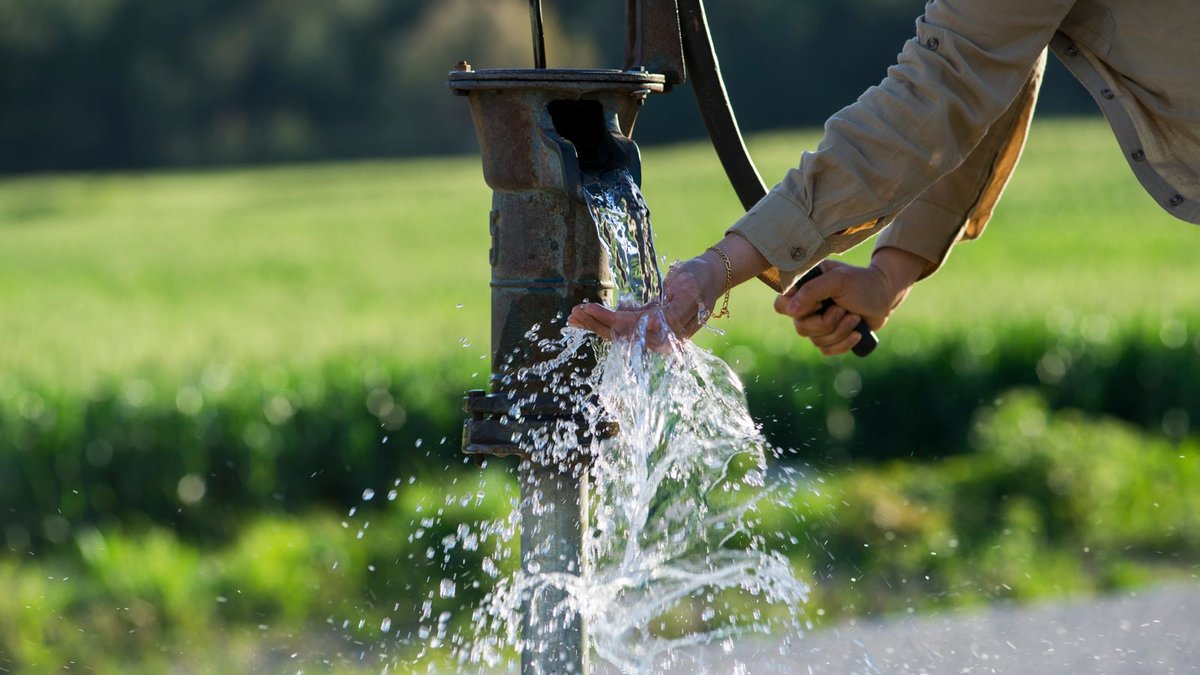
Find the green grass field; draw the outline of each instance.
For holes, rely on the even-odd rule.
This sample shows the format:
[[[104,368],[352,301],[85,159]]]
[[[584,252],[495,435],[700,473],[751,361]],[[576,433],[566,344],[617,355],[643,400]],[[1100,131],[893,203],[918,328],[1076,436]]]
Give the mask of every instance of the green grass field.
[[[341,357],[380,355],[419,362],[454,360],[462,371],[486,351],[488,281],[486,220],[490,201],[476,157],[213,171],[19,178],[0,181],[0,373],[9,378],[72,389],[145,371],[176,378],[216,361],[254,368],[274,365],[303,367]],[[993,327],[1105,315],[1117,323],[1156,322],[1200,308],[1200,293],[1191,262],[1200,251],[1200,239],[1192,226],[1169,218],[1141,191],[1101,119],[1043,121],[1035,124],[1025,157],[984,239],[958,248],[946,268],[921,286],[883,337],[911,331],[940,333],[982,324]],[[737,202],[707,144],[644,148],[644,191],[653,213],[659,252],[671,258],[690,256],[714,240],[740,214]],[[799,349],[787,323],[770,314],[771,292],[753,283],[735,292],[727,338],[703,337],[708,343],[763,344],[774,350]],[[780,176],[818,137],[810,132],[752,137],[751,148],[769,182]],[[870,250],[866,244],[849,256],[862,261]]]

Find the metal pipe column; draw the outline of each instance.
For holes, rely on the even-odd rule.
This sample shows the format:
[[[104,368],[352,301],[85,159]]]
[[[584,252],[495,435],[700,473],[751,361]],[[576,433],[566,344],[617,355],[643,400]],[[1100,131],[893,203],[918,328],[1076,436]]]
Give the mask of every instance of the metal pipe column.
[[[547,466],[531,461],[522,461],[519,467],[522,526],[521,537],[521,564],[527,573],[559,573],[579,575],[587,564],[582,545],[582,534],[587,526],[588,510],[588,488],[586,474],[577,478],[555,466]],[[548,675],[562,673],[589,673],[589,660],[586,627],[578,614],[565,612],[566,593],[557,587],[548,587],[531,598],[523,613],[522,638],[522,675]]]
[[[579,414],[547,386],[555,374],[540,380],[517,376],[553,356],[541,352],[528,337],[537,325],[537,337],[554,337],[574,306],[584,301],[611,302],[614,286],[608,260],[583,198],[582,183],[585,172],[624,167],[640,180],[638,149],[628,137],[640,105],[649,93],[663,91],[664,76],[638,72],[542,69],[473,71],[466,64],[449,76],[452,91],[468,97],[480,145],[485,179],[493,191],[490,262],[492,269],[492,373],[489,390],[468,392],[465,402],[464,451],[476,455],[520,456],[522,567],[531,575],[548,573],[581,574],[586,566],[581,543],[588,512],[587,476],[578,457],[548,459],[531,441]],[[524,609],[522,639],[522,672],[528,674],[586,673],[589,665],[585,624],[565,603],[562,589],[547,585],[546,591],[534,593]],[[559,374],[594,366],[593,357],[583,355],[559,368]]]

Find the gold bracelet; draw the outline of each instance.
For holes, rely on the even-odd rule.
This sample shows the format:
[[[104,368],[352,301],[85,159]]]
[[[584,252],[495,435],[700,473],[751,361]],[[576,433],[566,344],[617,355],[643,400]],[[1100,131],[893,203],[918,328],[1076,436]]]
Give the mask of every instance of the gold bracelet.
[[[720,256],[724,263],[726,274],[725,284],[723,292],[723,298],[721,310],[709,318],[721,318],[728,317],[730,313],[728,308],[733,278],[731,261],[726,253],[721,249],[715,245],[706,249],[716,253]]]

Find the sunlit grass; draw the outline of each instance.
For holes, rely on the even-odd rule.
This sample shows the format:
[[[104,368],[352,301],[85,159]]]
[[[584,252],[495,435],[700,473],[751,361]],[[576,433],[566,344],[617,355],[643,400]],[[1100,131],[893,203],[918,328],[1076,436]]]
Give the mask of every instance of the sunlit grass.
[[[0,181],[0,374],[71,389],[145,370],[168,378],[198,371],[214,359],[254,367],[276,365],[305,367],[340,356],[475,361],[487,351],[489,192],[475,157],[211,171],[22,178]],[[957,332],[971,326],[1026,325],[1103,314],[1118,322],[1149,321],[1200,307],[1200,291],[1190,264],[1200,249],[1194,228],[1163,213],[1138,186],[1101,119],[1037,122],[1024,159],[983,240],[959,247],[944,270],[920,285],[891,327],[891,331]],[[691,256],[719,237],[741,211],[708,145],[695,144],[644,148],[644,190],[654,215],[659,251],[669,259]],[[789,324],[771,314],[771,292],[753,283],[735,292],[728,336],[702,338],[710,344],[762,344],[793,349]],[[765,178],[776,181],[819,137],[812,131],[758,136],[750,141]],[[871,248],[865,244],[848,257],[863,261]]]

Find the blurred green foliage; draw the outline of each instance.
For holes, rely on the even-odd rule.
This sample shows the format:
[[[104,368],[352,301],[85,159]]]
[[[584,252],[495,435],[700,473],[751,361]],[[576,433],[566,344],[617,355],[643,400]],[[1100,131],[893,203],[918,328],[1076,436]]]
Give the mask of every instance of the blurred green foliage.
[[[199,548],[163,528],[82,530],[49,561],[16,558],[0,559],[0,582],[7,591],[0,600],[0,666],[12,672],[46,672],[81,663],[100,673],[163,671],[196,672],[302,669],[325,671],[365,661],[367,671],[381,659],[405,656],[419,625],[429,619],[418,613],[427,600],[432,617],[477,603],[494,579],[480,572],[484,554],[495,560],[495,575],[511,573],[515,556],[510,541],[485,537],[477,549],[456,548],[450,564],[444,561],[447,537],[507,512],[514,487],[502,471],[477,473],[457,488],[426,483],[408,485],[374,503],[363,502],[362,514],[337,517],[327,511],[307,511],[293,516],[256,516],[224,546]],[[451,599],[427,590],[443,578],[455,578],[458,588]],[[458,612],[455,621],[467,621],[469,612]]]
[[[793,510],[769,515],[763,529],[797,538],[792,553],[808,562],[817,582],[817,599],[810,605],[824,616],[869,615],[976,605],[1001,599],[1024,600],[1115,589],[1177,575],[1195,577],[1200,567],[1200,448],[1193,441],[1179,445],[1148,435],[1125,423],[1072,410],[1053,412],[1037,393],[1014,389],[978,411],[973,423],[972,453],[929,464],[897,462],[876,468],[850,468],[825,479],[811,491],[800,491]]]
[[[10,548],[39,550],[43,543],[64,544],[74,530],[90,524],[104,527],[166,525],[191,538],[210,541],[236,534],[246,513],[303,509],[315,504],[343,504],[407,469],[422,475],[454,469],[463,460],[439,438],[453,437],[461,418],[456,402],[461,392],[442,388],[440,400],[425,400],[429,391],[413,372],[394,366],[355,363],[261,381],[244,377],[223,379],[211,369],[194,380],[178,384],[132,379],[114,390],[97,390],[86,396],[63,395],[53,398],[29,389],[0,393],[0,506],[6,514],[2,533]],[[413,449],[414,439],[429,439],[426,450]],[[389,371],[400,373],[405,379],[392,381]]]
[[[325,511],[306,511],[294,516],[255,516],[222,547],[198,547],[163,529],[81,531],[51,559],[0,559],[0,581],[9,592],[0,598],[0,650],[10,668],[45,670],[85,662],[98,673],[154,668],[201,672],[224,668],[378,669],[388,664],[401,671],[427,641],[413,636],[445,611],[449,628],[469,630],[470,608],[515,561],[513,540],[495,531],[477,548],[462,547],[464,529],[506,517],[516,488],[512,473],[495,468],[448,483],[401,481],[396,497],[378,495],[341,520]],[[1037,394],[1015,389],[976,414],[970,453],[936,463],[849,467],[831,474],[808,472],[790,503],[760,503],[758,528],[791,557],[797,573],[815,584],[806,612],[816,625],[840,619],[1112,590],[1172,577],[1195,576],[1200,568],[1200,446],[1172,444],[1121,422],[1071,411],[1053,412]],[[493,575],[480,573],[484,555],[501,564]],[[683,630],[701,615],[684,613],[672,629]],[[437,591],[443,578],[456,582],[452,598]]]
[[[809,363],[786,356],[757,355],[747,390],[751,408],[767,434],[777,444],[802,450],[804,458],[821,464],[888,459],[933,459],[964,452],[974,410],[992,403],[1000,393],[1014,387],[1034,387],[1055,407],[1072,407],[1125,420],[1176,442],[1194,433],[1192,420],[1200,420],[1200,341],[1180,338],[1180,334],[1195,336],[1200,323],[1196,318],[1165,323],[1159,330],[1133,325],[1111,329],[1101,339],[1078,328],[1054,334],[1039,326],[1017,326],[928,340],[914,353],[890,354],[888,358]],[[908,351],[904,344],[889,347]]]
[[[277,371],[272,378],[223,377],[216,368],[181,383],[133,379],[116,388],[56,396],[33,389],[0,388],[0,509],[8,514],[0,535],[12,551],[39,550],[69,541],[78,528],[165,525],[191,540],[210,543],[236,536],[246,513],[284,512],[351,503],[365,488],[380,489],[394,476],[413,475],[432,481],[473,471],[458,449],[463,384],[403,362],[332,363],[322,370]],[[774,445],[795,449],[799,458],[821,468],[902,459],[930,460],[969,452],[973,415],[1014,386],[1036,387],[1052,404],[1123,419],[1169,442],[1179,442],[1194,435],[1192,421],[1200,418],[1200,349],[1190,344],[1165,347],[1156,336],[1120,335],[1099,346],[1077,337],[1003,331],[996,334],[999,346],[986,354],[972,353],[969,341],[950,338],[900,362],[885,358],[860,362],[814,362],[782,356],[762,356],[747,389],[751,409]]]
[[[532,56],[527,3],[520,0],[233,0],[166,2],[155,0],[0,0],[0,171],[90,169],[441,153],[475,148],[467,108],[446,92],[445,73],[463,58],[480,67],[530,67]],[[735,102],[747,130],[817,124],[880,79],[908,38],[923,4],[917,0],[862,0],[832,3],[815,0],[710,1],[708,10]],[[545,1],[549,61],[553,67],[621,67],[623,4],[588,0]],[[700,137],[704,132],[687,91],[657,100],[639,126],[644,139],[661,141]],[[1094,109],[1079,92],[1066,106],[1056,105],[1055,94],[1068,89],[1052,86],[1043,97],[1043,107],[1078,111]]]

